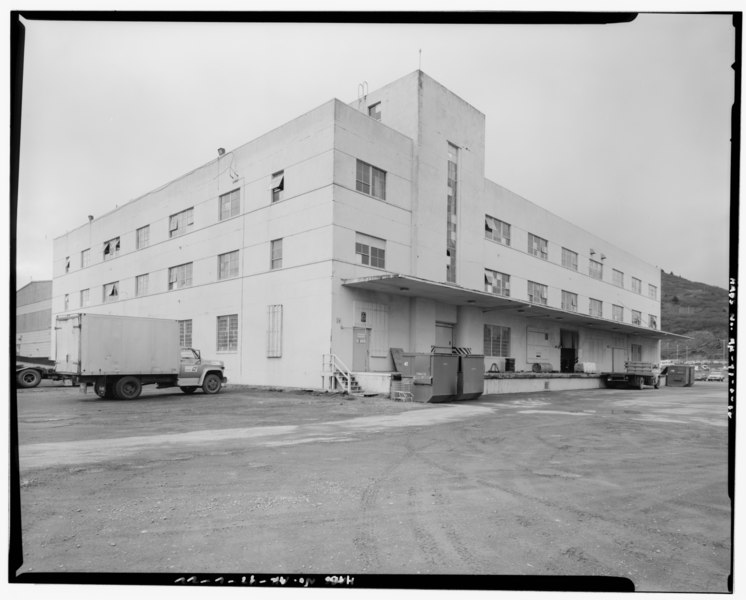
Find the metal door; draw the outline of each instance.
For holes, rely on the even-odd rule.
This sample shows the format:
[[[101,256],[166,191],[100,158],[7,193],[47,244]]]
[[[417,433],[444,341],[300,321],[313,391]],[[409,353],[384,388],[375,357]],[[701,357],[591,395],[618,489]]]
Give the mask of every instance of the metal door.
[[[369,371],[369,357],[370,335],[370,329],[355,327],[353,330],[353,358],[352,371],[365,372]]]
[[[451,324],[437,322],[436,325],[436,338],[435,345],[439,348],[447,348],[453,346],[453,325]]]
[[[612,348],[612,372],[618,373],[625,372],[626,368],[625,363],[627,359],[626,356],[626,348]]]

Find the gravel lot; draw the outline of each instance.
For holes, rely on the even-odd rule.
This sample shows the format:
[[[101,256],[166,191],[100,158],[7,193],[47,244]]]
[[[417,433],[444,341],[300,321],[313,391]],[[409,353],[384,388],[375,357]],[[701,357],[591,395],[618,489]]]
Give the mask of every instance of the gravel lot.
[[[125,572],[186,574],[190,572],[257,573],[599,575],[630,578],[638,591],[726,592],[731,558],[731,518],[727,484],[727,400],[725,383],[698,383],[691,388],[530,393],[483,397],[472,402],[432,405],[393,402],[388,399],[228,388],[216,396],[149,389],[135,401],[108,401],[55,383],[17,392],[24,563],[18,573]]]

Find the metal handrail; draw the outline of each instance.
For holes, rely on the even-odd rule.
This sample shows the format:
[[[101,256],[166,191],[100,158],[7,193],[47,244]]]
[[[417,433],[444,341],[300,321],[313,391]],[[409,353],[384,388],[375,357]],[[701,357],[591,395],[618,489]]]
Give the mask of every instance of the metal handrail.
[[[341,374],[344,380],[343,384],[347,393],[351,393],[351,386],[352,376],[350,371],[343,361],[334,354],[324,354],[322,358],[322,372],[332,374],[336,377],[338,373]]]

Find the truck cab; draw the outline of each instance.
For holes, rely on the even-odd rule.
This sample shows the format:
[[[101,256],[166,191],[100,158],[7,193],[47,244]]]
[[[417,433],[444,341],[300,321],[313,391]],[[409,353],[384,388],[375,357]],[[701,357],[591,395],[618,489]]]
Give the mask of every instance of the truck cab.
[[[200,387],[207,393],[216,393],[227,380],[224,375],[224,362],[214,360],[202,360],[200,351],[192,348],[181,348],[180,357],[179,374],[177,384],[184,393],[190,394]]]

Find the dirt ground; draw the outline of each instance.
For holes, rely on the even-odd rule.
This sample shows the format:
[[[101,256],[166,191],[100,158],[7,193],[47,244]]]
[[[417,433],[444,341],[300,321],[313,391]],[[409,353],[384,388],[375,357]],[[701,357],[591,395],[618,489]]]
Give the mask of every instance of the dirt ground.
[[[118,572],[165,573],[260,573],[600,575],[630,578],[638,591],[726,592],[731,558],[730,502],[727,492],[727,400],[725,383],[699,383],[691,388],[557,392],[488,396],[469,402],[429,405],[309,393],[272,392],[230,387],[216,396],[149,389],[135,401],[103,400],[73,388],[49,384],[17,392],[24,566],[17,573]]]

